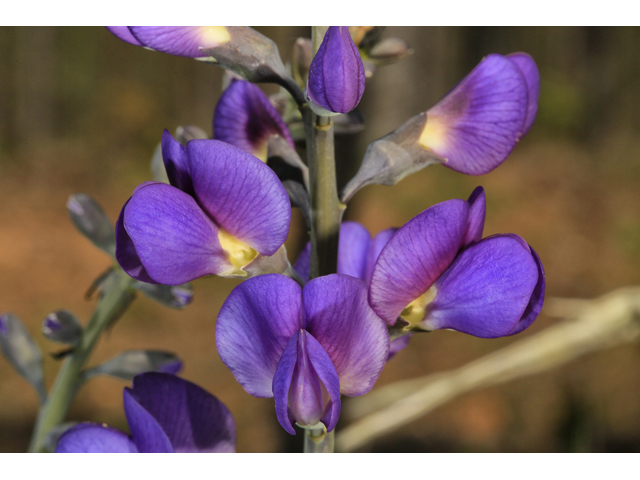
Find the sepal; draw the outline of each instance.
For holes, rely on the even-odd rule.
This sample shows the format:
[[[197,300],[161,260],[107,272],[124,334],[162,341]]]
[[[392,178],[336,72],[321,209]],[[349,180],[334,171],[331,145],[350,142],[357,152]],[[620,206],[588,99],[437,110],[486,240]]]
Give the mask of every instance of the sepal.
[[[79,231],[96,246],[111,256],[115,257],[115,231],[112,224],[99,204],[89,196],[82,193],[70,195],[67,204],[68,213],[72,221]]]

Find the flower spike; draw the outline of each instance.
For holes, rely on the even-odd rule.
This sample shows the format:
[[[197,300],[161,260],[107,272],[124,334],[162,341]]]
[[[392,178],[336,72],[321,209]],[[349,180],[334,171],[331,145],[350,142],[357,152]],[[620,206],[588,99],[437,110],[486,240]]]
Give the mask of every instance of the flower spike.
[[[349,112],[357,106],[364,92],[365,86],[365,76],[364,67],[358,49],[354,43],[347,27],[330,26],[310,66],[307,87],[307,95],[310,107],[319,115],[332,115]]]

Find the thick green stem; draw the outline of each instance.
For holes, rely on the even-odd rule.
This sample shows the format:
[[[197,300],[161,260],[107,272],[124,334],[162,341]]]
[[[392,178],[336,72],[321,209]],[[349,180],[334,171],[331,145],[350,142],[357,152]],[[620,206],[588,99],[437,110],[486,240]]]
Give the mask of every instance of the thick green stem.
[[[105,287],[105,291],[85,329],[81,341],[71,354],[65,360],[57,376],[48,398],[39,413],[29,449],[30,452],[39,452],[43,450],[45,440],[51,429],[64,421],[67,415],[74,397],[82,382],[81,373],[86,362],[104,329],[116,318],[120,315],[132,300],[135,295],[130,289],[133,279],[118,267],[112,272],[112,277]]]
[[[321,426],[317,428],[305,428],[304,445],[304,453],[333,453],[334,449],[335,437],[334,433],[335,429],[330,432],[326,432],[325,426]]]

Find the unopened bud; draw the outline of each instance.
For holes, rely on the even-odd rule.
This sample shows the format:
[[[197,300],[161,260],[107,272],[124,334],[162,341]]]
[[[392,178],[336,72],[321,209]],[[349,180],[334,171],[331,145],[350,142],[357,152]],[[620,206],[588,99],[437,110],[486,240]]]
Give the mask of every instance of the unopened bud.
[[[141,292],[146,296],[168,307],[179,309],[186,307],[193,300],[193,289],[190,283],[176,286],[172,286],[159,284],[153,284],[137,281],[133,283],[133,287]]]
[[[71,345],[75,345],[81,340],[83,329],[79,320],[71,313],[65,310],[58,310],[48,315],[44,320],[42,326],[42,330],[45,337],[52,341]]]
[[[122,353],[104,363],[85,372],[84,378],[88,379],[98,375],[108,375],[128,381],[133,379],[137,375],[143,373],[152,371],[175,374],[179,372],[182,367],[182,363],[178,357],[172,353],[163,351],[148,350],[130,350]]]
[[[81,233],[86,237],[95,245],[110,255],[115,257],[115,230],[105,213],[98,203],[86,194],[78,193],[70,196],[67,203],[67,209],[72,221]]]

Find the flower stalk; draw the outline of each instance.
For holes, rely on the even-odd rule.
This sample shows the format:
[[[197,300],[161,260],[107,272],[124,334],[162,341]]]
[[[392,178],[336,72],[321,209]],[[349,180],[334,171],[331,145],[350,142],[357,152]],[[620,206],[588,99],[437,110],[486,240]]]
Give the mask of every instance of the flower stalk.
[[[310,428],[305,428],[304,445],[303,453],[334,453],[335,433],[334,435],[335,429],[330,432],[327,432],[325,427],[320,424],[320,426],[314,426]]]
[[[131,288],[134,280],[118,267],[114,267],[111,280],[106,286],[103,294],[77,346],[64,362],[59,372],[46,402],[39,412],[31,442],[28,452],[38,452],[42,451],[47,435],[51,429],[64,421],[67,415],[74,397],[83,382],[82,370],[104,330],[126,309],[133,299],[135,294]]]

